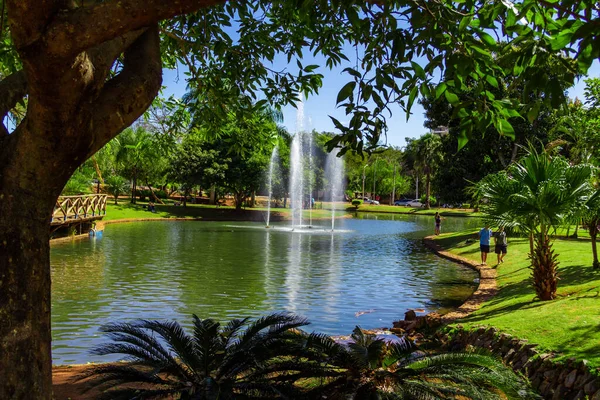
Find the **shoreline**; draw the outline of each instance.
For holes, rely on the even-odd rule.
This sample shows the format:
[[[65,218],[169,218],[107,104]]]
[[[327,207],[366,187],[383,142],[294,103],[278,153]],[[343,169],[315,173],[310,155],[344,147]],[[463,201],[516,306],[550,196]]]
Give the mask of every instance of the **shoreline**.
[[[480,308],[482,304],[495,296],[498,292],[498,288],[496,279],[497,275],[496,269],[491,268],[487,265],[481,265],[476,262],[471,260],[444,250],[434,241],[435,236],[431,235],[423,238],[424,245],[438,256],[462,265],[468,266],[479,273],[479,283],[478,287],[472,295],[466,299],[464,303],[453,311],[441,316],[442,323],[447,325],[467,316]]]

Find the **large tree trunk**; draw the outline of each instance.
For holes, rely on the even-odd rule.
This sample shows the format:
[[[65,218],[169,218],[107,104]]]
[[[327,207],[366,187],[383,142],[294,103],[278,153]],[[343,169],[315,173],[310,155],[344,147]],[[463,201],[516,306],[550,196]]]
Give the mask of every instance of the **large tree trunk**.
[[[51,213],[58,194],[45,188],[42,181],[34,187],[32,182],[25,185],[18,182],[8,183],[6,178],[14,169],[4,165],[0,170],[0,175],[3,179],[0,185],[0,264],[0,364],[0,399],[32,399],[49,398],[51,391],[50,275],[49,260],[49,222]]]
[[[235,192],[235,200],[236,210],[241,210],[243,203],[246,197],[245,191]]]
[[[2,125],[0,135],[0,399],[51,399],[51,364],[49,232],[50,217],[57,197],[75,169],[127,126],[134,122],[151,103],[161,85],[160,51],[157,26],[99,45],[93,52],[67,57],[49,53],[49,43],[41,40],[27,46],[22,44],[29,38],[20,25],[32,30],[40,14],[49,18],[58,13],[48,9],[59,3],[50,1],[31,3],[22,0],[20,10],[10,6],[9,12],[15,40],[28,50],[23,51],[24,74],[27,78],[24,95],[28,93],[27,116],[10,135]],[[125,51],[122,71],[107,82],[110,66]],[[1,90],[0,86],[0,110],[4,112],[7,103],[6,92]],[[75,47],[82,44],[70,37],[62,46],[70,42]],[[18,14],[27,10],[27,24]],[[39,26],[47,28],[48,21]]]

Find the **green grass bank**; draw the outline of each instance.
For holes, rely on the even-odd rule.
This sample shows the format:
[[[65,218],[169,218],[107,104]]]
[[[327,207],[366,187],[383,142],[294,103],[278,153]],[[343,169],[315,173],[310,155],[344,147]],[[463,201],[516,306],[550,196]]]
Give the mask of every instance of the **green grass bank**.
[[[267,208],[263,207],[246,208],[237,212],[233,206],[219,206],[188,203],[186,207],[173,205],[171,201],[164,205],[156,204],[156,213],[151,213],[145,208],[148,202],[139,202],[135,205],[124,199],[120,199],[115,206],[113,199],[108,200],[106,215],[103,221],[129,219],[164,218],[185,218],[218,220],[222,219],[253,220],[259,220],[266,216]],[[442,216],[453,217],[480,217],[481,214],[468,209],[456,209],[434,208],[428,210],[421,208],[412,208],[400,206],[362,204],[357,211],[354,207],[348,207],[348,203],[337,203],[336,206],[339,211],[335,212],[340,216],[357,213],[387,213],[432,216],[439,211]],[[312,217],[316,219],[324,219],[331,218],[331,203],[325,203],[317,202],[317,208],[312,210]],[[291,220],[291,208],[271,208],[271,214],[274,221]],[[305,217],[309,216],[309,210],[304,210]]]
[[[459,323],[466,327],[483,326],[494,326],[500,330],[539,345],[539,350],[558,352],[558,360],[574,357],[580,360],[587,359],[592,367],[600,367],[600,278],[600,271],[592,269],[592,253],[590,240],[584,238],[574,239],[565,239],[557,238],[554,242],[554,251],[558,253],[560,281],[557,300],[543,302],[535,299],[535,293],[531,285],[531,272],[528,259],[529,243],[526,238],[509,238],[508,254],[505,258],[505,262],[497,267],[497,280],[499,291],[495,297],[484,303],[480,309]],[[435,241],[445,250],[476,261],[480,261],[479,245],[476,231],[440,235]],[[496,255],[491,252],[488,256],[488,264],[496,265]],[[466,243],[467,239],[476,239],[471,243]]]

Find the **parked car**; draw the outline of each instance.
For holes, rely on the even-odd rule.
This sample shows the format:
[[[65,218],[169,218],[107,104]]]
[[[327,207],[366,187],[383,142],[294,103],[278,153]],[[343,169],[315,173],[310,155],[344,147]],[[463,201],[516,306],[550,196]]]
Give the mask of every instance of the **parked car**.
[[[423,207],[423,203],[421,203],[419,199],[413,199],[415,200],[411,200],[408,202],[406,204],[407,207]]]
[[[380,203],[379,201],[370,199],[369,198],[365,198],[364,202],[368,204],[379,205]]]
[[[408,199],[399,199],[401,200],[396,200],[394,203],[395,206],[406,206],[412,200]]]

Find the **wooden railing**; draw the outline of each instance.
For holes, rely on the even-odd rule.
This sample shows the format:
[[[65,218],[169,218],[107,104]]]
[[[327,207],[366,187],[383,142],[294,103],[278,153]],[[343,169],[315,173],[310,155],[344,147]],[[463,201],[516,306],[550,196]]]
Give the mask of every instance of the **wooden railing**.
[[[72,221],[83,220],[101,219],[106,212],[107,194],[96,194],[94,195],[68,196],[62,196],[58,198],[52,215],[51,225],[58,225],[68,223]]]

